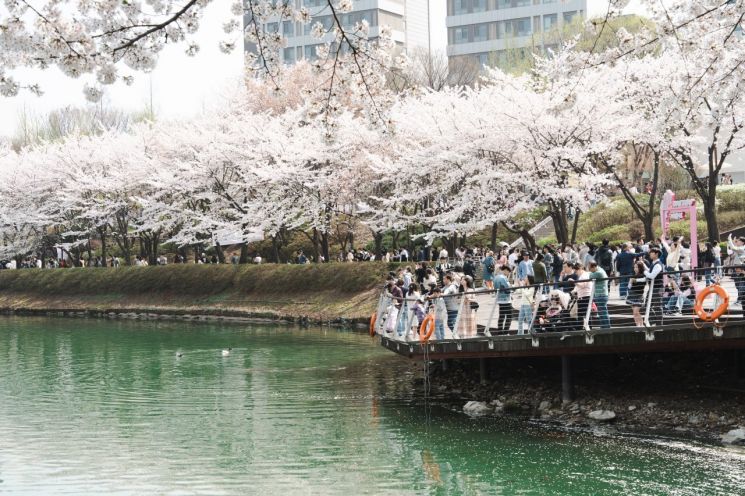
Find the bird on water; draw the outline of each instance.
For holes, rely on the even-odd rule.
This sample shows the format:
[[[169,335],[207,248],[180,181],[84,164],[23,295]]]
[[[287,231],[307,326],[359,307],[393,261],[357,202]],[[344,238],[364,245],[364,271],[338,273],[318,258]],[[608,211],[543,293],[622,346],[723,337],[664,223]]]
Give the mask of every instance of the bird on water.
[[[233,348],[222,349],[222,356],[229,356],[232,349]]]

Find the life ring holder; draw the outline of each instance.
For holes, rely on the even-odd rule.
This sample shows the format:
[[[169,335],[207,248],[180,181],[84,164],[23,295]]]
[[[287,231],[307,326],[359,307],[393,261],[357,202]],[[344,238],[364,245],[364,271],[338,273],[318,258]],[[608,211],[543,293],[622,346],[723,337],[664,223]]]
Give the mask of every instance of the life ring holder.
[[[370,320],[369,329],[369,333],[371,337],[375,337],[376,333],[375,325],[377,320],[377,313],[373,313],[371,316]]]

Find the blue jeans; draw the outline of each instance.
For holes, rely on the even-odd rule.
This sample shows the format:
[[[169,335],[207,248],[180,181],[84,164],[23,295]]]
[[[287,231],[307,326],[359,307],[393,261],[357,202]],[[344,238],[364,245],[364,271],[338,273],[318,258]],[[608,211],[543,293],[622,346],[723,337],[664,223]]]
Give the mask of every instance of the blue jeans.
[[[444,339],[445,335],[444,325],[443,320],[435,318],[435,336],[436,340],[440,340]]]
[[[525,324],[529,330],[532,319],[532,307],[529,305],[521,305],[520,307],[518,319],[518,334],[524,334],[523,325]]]
[[[451,332],[455,333],[455,326],[457,318],[458,312],[458,310],[447,310],[447,325]]]
[[[626,298],[628,294],[628,282],[630,277],[628,276],[622,276],[620,280],[619,281],[619,294],[621,298]]]
[[[600,327],[606,329],[611,327],[609,314],[607,305],[608,303],[608,296],[596,296],[593,301],[596,305],[598,313],[598,317],[600,322]]]
[[[676,296],[675,295],[670,297],[667,303],[666,308],[667,311],[682,311],[683,309],[692,308],[693,306],[693,301],[685,296],[680,295]]]

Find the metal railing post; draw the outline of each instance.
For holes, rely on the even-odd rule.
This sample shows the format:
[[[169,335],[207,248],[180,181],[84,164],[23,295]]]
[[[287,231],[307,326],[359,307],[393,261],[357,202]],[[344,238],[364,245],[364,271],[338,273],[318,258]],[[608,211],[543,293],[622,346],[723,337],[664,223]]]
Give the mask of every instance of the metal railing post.
[[[655,279],[651,279],[649,284],[647,286],[648,290],[646,306],[645,312],[644,323],[645,327],[650,328],[651,324],[649,320],[652,303],[654,292],[654,285]]]
[[[489,318],[486,325],[485,330],[485,336],[491,336],[491,324],[496,311],[497,319],[498,324],[500,318],[499,309],[499,297],[500,291],[498,288],[495,292],[494,304],[490,312]]]
[[[540,303],[542,299],[543,293],[542,294],[544,284],[542,282],[535,290],[533,305],[533,310],[530,324],[527,331],[532,334],[534,325],[537,315]]]
[[[458,333],[457,328],[458,330],[458,325],[460,321],[463,309],[464,304],[466,299],[465,294],[464,292],[462,296],[458,296],[460,299],[459,307],[457,311],[456,318],[454,324],[454,329],[450,329],[453,334],[454,338],[460,339],[461,338]]]
[[[584,324],[583,324],[585,331],[590,332],[590,319],[592,311],[592,306],[594,298],[595,285],[595,281],[593,278],[590,282],[590,293],[587,307],[586,314],[584,318]]]

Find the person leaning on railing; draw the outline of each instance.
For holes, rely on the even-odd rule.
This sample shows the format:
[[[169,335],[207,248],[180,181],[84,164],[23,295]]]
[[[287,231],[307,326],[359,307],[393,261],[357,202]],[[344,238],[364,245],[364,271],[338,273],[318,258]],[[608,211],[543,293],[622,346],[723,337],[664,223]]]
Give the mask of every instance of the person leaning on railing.
[[[745,237],[740,237],[733,239],[731,233],[728,238],[728,247],[731,259],[731,264],[737,266],[734,270],[733,278],[738,294],[738,302],[743,308],[745,311],[745,271],[742,266],[745,264]]]

